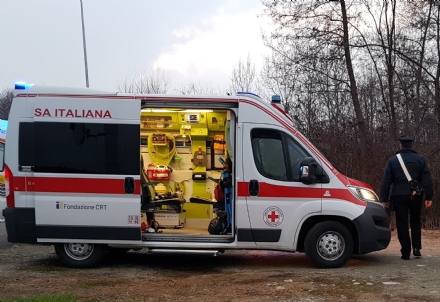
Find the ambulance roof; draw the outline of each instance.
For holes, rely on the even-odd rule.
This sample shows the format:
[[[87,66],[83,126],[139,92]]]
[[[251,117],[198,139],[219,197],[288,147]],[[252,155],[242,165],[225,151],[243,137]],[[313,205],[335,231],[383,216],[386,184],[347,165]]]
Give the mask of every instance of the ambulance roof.
[[[23,96],[30,95],[34,96],[39,95],[67,96],[91,96],[95,95],[100,97],[111,96],[117,98],[122,98],[126,97],[132,99],[154,98],[157,99],[162,98],[189,99],[187,98],[204,100],[215,99],[220,99],[232,101],[238,101],[241,99],[251,100],[264,106],[274,112],[286,122],[293,127],[293,121],[281,110],[273,110],[273,109],[269,101],[265,101],[259,96],[250,92],[237,92],[236,95],[194,95],[172,94],[158,94],[136,93],[125,93],[114,91],[105,91],[82,87],[53,86],[37,84],[29,84],[22,82],[16,82],[15,85],[14,96]]]
[[[195,99],[193,98],[208,99],[226,99],[237,100],[241,98],[251,98],[260,102],[265,103],[258,95],[248,92],[239,92],[235,95],[194,95],[172,94],[162,94],[140,93],[128,93],[113,91],[108,91],[98,90],[90,88],[80,87],[53,86],[37,84],[27,84],[23,82],[16,82],[15,85],[14,96],[27,94],[32,95],[61,95],[65,96],[72,95],[82,95],[117,96],[121,97],[126,96],[130,98],[146,98],[150,97],[161,98],[172,98],[181,99],[188,98]]]

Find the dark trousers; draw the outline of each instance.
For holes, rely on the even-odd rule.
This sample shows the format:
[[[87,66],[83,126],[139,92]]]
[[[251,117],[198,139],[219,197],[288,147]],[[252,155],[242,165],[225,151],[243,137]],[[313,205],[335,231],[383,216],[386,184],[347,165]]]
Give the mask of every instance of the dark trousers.
[[[421,249],[421,219],[422,199],[422,195],[412,197],[409,195],[404,195],[400,196],[392,196],[393,207],[395,214],[398,237],[401,247],[401,253],[405,256],[409,256],[411,252],[411,247]],[[410,219],[411,236],[410,238],[408,223],[408,214]]]

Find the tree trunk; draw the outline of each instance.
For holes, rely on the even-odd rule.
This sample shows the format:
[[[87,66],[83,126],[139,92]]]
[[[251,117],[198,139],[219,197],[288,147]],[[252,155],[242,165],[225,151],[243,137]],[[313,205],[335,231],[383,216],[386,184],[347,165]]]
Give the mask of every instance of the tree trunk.
[[[418,125],[420,122],[420,116],[419,111],[421,101],[420,88],[421,83],[422,79],[422,68],[424,61],[425,53],[425,49],[426,39],[430,22],[431,22],[431,15],[433,3],[432,0],[429,4],[429,10],[428,15],[426,20],[426,24],[423,33],[423,38],[422,36],[419,64],[416,75],[416,99],[414,108],[415,120]],[[437,92],[437,87],[436,90]]]
[[[440,87],[439,83],[440,77],[440,6],[437,6],[437,16],[436,25],[437,33],[436,37],[437,49],[437,54],[438,58],[437,59],[437,68],[435,82],[435,111],[437,122],[438,128],[437,126],[438,132],[438,138],[440,138],[440,90],[439,92]]]
[[[395,30],[395,12],[396,0],[392,0],[392,12],[391,29],[388,23],[388,1],[385,1],[385,17],[387,28],[387,36],[388,52],[386,58],[388,81],[389,103],[390,101],[392,137],[397,137],[397,128],[395,108],[394,91],[394,77],[395,71],[394,52],[395,40],[394,42]]]
[[[360,142],[361,160],[364,161],[366,154],[366,145],[367,131],[366,126],[361,109],[358,94],[356,82],[352,62],[350,50],[349,40],[348,21],[345,0],[340,0],[341,6],[343,25],[343,37],[344,51],[346,63],[347,71],[349,76],[350,88],[350,92],[356,116],[358,126],[360,134]]]

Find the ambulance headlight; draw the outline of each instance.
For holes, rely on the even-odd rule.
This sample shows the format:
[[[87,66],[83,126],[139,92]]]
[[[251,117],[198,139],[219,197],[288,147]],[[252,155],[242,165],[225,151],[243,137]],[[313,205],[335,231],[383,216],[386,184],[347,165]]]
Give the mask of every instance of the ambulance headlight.
[[[371,190],[365,188],[349,186],[348,188],[351,192],[353,194],[359,199],[364,201],[371,202],[375,202],[379,203],[379,199],[375,193]]]

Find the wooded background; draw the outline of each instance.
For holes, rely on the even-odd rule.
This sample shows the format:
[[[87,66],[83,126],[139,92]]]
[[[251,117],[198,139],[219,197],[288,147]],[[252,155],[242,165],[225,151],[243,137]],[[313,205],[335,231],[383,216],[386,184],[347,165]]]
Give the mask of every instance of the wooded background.
[[[292,118],[297,129],[301,132],[344,174],[371,184],[378,193],[386,161],[398,150],[397,136],[404,134],[414,137],[413,149],[427,158],[434,183],[433,207],[422,212],[424,229],[440,229],[440,190],[439,186],[440,168],[440,1],[359,0],[319,1],[262,0],[266,12],[273,22],[273,31],[261,34],[265,45],[271,49],[271,55],[265,57],[263,69],[257,72],[250,57],[233,66],[230,88],[217,88],[191,83],[172,92],[186,94],[234,94],[238,91],[250,91],[258,94],[268,101],[273,94],[280,95],[287,112]],[[119,86],[118,90],[123,92],[168,93],[171,79],[167,71],[155,70],[148,73],[144,72]],[[6,119],[10,106],[11,90],[5,89],[1,95],[0,106],[0,119]]]

